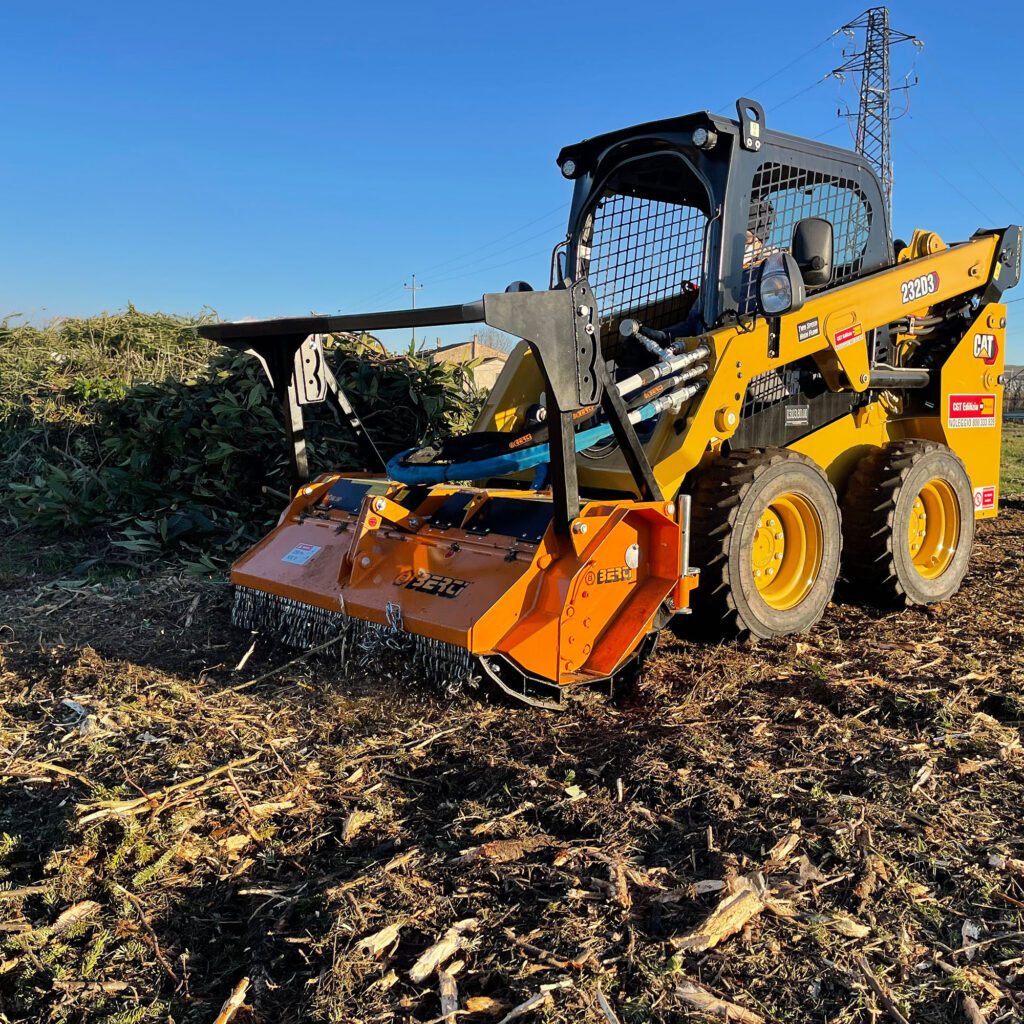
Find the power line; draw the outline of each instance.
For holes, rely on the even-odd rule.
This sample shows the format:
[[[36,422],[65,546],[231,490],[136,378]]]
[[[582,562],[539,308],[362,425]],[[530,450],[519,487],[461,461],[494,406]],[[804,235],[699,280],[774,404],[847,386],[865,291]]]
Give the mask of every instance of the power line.
[[[994,223],[993,219],[972,200],[970,196],[944,175],[937,168],[937,162],[930,158],[926,158],[916,147],[904,139],[903,144],[908,146],[922,162],[922,166],[929,167],[932,173],[959,195],[963,200],[971,206],[989,223]]]
[[[834,125],[834,126],[820,133],[812,138],[812,141],[816,141],[821,139],[840,130],[844,125]]]
[[[542,231],[519,240],[511,245],[488,253],[481,257],[480,253],[484,251],[483,249],[475,251],[469,261],[470,268],[474,265],[474,257],[477,263],[482,259],[488,260],[513,250],[520,246],[545,236],[550,237],[553,227],[549,227]],[[463,258],[455,261],[448,261],[453,264],[449,270],[460,270],[464,268],[458,264],[466,262]]]
[[[808,93],[831,78],[831,72],[806,87],[793,94],[781,102],[772,105],[772,112],[774,113],[791,102]]]
[[[1004,202],[1019,216],[1024,217],[1024,210],[1014,201],[1005,195],[976,165],[972,164],[973,168],[978,175],[995,193]]]
[[[553,227],[518,241],[507,247],[491,252],[493,246],[567,209],[570,204],[566,202],[534,219],[525,223],[514,229],[474,248],[455,255],[443,261],[429,266],[419,273],[431,274],[440,269],[460,269],[459,264],[472,259],[488,259],[514,249],[548,233]],[[401,290],[395,285],[387,285],[372,294],[356,305],[358,309],[367,309],[383,297],[391,295]],[[445,277],[441,281],[450,280],[452,277]]]
[[[873,7],[838,30],[853,40],[856,30],[864,29],[863,46],[847,56],[846,62],[831,73],[841,79],[847,73],[857,74],[859,81],[859,96],[855,148],[874,168],[882,184],[887,211],[891,220],[893,173],[891,155],[891,114],[890,51],[892,46],[908,41],[919,47],[923,45],[918,37],[890,28],[888,7]]]
[[[745,90],[742,94],[749,96],[765,85],[781,75],[831,41],[840,30],[837,29],[826,37],[755,85]],[[715,108],[716,112],[723,113],[728,109],[733,101],[729,101]]]
[[[976,122],[985,130],[991,140],[1002,152],[1004,156],[1018,173],[1024,176],[1024,169],[1017,162],[1009,151],[1003,146],[999,140],[998,134],[992,131],[991,127],[981,122]]]
[[[424,273],[433,273],[472,256],[478,256],[495,245],[535,225],[552,217],[557,213],[561,213],[569,207],[570,203],[564,202],[555,208],[503,235],[493,238],[489,241],[426,268]],[[489,253],[486,259],[499,253]]]
[[[531,253],[523,255],[496,265],[482,266],[475,266],[450,276],[434,280],[434,285],[461,279],[479,273],[500,269],[506,266],[520,264],[524,261],[549,254],[548,248]]]

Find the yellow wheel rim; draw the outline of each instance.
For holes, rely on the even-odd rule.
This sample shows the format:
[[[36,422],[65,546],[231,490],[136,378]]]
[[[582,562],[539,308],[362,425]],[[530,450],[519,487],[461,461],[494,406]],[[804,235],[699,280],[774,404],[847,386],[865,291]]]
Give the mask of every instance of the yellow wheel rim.
[[[811,590],[820,572],[823,553],[823,531],[817,511],[807,498],[794,492],[788,492],[772,500],[759,517],[751,551],[752,572],[757,589],[763,600],[774,610],[790,610],[801,602]]]
[[[928,579],[938,578],[949,567],[958,545],[960,533],[960,510],[955,492],[948,482],[940,478],[933,478],[924,485],[916,497],[910,514],[907,542],[913,565],[920,575]]]

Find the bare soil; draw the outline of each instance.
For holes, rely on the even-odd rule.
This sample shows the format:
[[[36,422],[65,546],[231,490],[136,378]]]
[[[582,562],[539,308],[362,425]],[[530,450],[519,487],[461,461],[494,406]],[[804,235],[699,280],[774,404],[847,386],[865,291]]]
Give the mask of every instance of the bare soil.
[[[423,1022],[443,1019],[440,991],[454,985],[459,1021],[497,1022],[527,1000],[520,1021],[661,1022],[712,1019],[686,1000],[694,988],[770,1022],[964,1021],[975,1003],[988,1022],[1024,1020],[1024,864],[1024,728],[1024,504],[1017,502],[979,530],[972,574],[956,599],[935,608],[884,612],[839,600],[808,636],[747,646],[704,646],[665,636],[643,683],[615,703],[586,693],[559,715],[505,706],[471,695],[443,697],[410,678],[345,678],[324,658],[306,660],[230,627],[228,587],[166,572],[147,577],[70,578],[58,558],[0,559],[0,1021],[212,1022],[237,983],[249,979],[233,1022]],[[753,890],[752,912],[714,945],[686,938],[726,899]],[[420,957],[445,936],[450,940],[435,966]]]

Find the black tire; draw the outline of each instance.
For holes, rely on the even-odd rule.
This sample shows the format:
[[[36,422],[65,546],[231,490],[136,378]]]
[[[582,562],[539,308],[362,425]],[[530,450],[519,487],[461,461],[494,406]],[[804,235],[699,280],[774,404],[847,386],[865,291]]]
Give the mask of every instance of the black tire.
[[[863,598],[880,605],[924,605],[948,599],[958,590],[967,574],[974,534],[973,490],[962,461],[946,446],[934,441],[909,440],[890,443],[863,458],[851,475],[843,502],[845,557],[843,575]],[[931,579],[917,567],[908,534],[916,502],[927,484],[935,480],[944,481],[955,498],[959,513],[959,527],[956,541],[946,567]]]
[[[700,570],[700,582],[692,597],[693,615],[676,619],[688,635],[719,639],[751,634],[762,639],[804,631],[819,620],[831,599],[839,570],[842,536],[840,511],[834,489],[822,469],[807,456],[782,448],[739,449],[711,464],[701,473],[692,496],[691,529],[691,563]],[[759,539],[775,501],[794,494],[811,510],[820,528],[817,556],[808,572],[796,603],[788,607],[773,606],[761,592],[766,580],[754,566],[755,544]],[[785,556],[777,552],[770,557],[780,559],[780,579]],[[794,541],[793,552],[799,551],[799,544]],[[763,579],[760,586],[754,574]]]

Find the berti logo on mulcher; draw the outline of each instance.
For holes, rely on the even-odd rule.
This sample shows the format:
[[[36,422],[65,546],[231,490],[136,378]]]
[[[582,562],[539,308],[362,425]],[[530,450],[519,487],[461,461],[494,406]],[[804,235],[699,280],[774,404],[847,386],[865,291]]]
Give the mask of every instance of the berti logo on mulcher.
[[[456,598],[471,582],[436,574],[428,574],[420,575],[407,571],[398,574],[393,585],[449,599]]]

